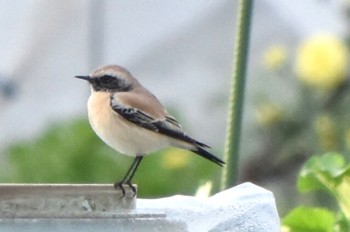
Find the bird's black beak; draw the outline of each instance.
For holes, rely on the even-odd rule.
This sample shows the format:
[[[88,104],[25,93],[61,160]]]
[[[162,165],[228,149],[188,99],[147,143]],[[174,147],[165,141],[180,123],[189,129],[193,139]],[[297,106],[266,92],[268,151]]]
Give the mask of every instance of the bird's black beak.
[[[91,77],[89,76],[75,76],[75,78],[77,78],[89,81],[91,80]]]

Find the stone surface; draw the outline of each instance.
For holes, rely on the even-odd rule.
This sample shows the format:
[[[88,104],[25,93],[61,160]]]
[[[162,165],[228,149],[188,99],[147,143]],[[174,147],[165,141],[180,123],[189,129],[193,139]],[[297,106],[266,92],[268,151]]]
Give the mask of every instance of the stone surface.
[[[56,218],[65,217],[75,217],[79,218],[94,217],[126,217],[124,213],[135,209],[136,205],[136,197],[128,186],[125,186],[126,194],[122,198],[122,192],[116,189],[111,185],[77,184],[0,184],[0,218],[9,218],[13,217],[18,218],[41,218],[52,217]]]
[[[204,199],[190,196],[175,196],[158,199],[136,199],[129,187],[125,186],[126,196],[122,198],[121,191],[114,189],[113,185],[63,185],[41,184],[28,185],[12,184],[0,185],[0,232],[33,231],[39,232],[44,231],[102,231],[106,232],[131,231],[153,232],[158,231],[176,232],[183,231],[195,232],[200,231],[245,231],[274,232],[280,231],[280,222],[273,194],[267,190],[250,183],[244,183]]]

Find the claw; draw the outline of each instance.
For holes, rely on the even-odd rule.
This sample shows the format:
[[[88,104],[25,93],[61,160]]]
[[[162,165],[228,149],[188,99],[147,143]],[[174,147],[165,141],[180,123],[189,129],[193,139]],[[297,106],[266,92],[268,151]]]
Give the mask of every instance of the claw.
[[[137,191],[135,187],[133,186],[131,182],[125,182],[127,183],[121,182],[118,182],[114,183],[114,188],[116,189],[120,189],[122,191],[122,195],[121,198],[124,198],[126,194],[126,193],[125,189],[123,185],[125,184],[128,185],[133,193],[132,197],[134,197],[136,195]]]
[[[122,192],[122,194],[121,198],[124,198],[125,196],[125,190],[123,186],[123,182],[117,182],[115,183],[114,184],[114,188],[117,189],[119,188]]]
[[[136,188],[131,184],[133,183],[130,182],[125,183],[129,186],[133,193],[132,197],[134,197],[135,196],[137,191],[136,192]]]

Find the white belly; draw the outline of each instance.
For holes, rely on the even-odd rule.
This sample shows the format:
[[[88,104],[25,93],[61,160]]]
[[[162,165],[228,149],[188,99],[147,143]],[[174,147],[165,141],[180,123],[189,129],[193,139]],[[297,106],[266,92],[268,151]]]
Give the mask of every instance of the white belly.
[[[112,111],[109,104],[109,94],[96,92],[91,95],[88,102],[88,112],[90,124],[97,135],[107,144],[114,149],[124,154],[132,156],[141,155],[145,155],[163,148],[170,146],[170,140],[165,136],[158,134],[147,129],[142,128],[132,123],[127,121]]]

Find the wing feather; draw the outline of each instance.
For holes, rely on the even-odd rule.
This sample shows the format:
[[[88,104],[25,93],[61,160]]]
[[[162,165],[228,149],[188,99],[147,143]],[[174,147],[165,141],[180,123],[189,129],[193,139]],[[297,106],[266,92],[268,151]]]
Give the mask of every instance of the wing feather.
[[[128,121],[133,123],[141,127],[170,137],[202,147],[209,147],[207,145],[197,141],[188,136],[182,131],[181,126],[174,118],[170,116],[166,116],[165,118],[159,119],[154,118],[148,114],[136,108],[130,107],[124,105],[120,102],[116,101],[112,95],[111,97],[110,105],[114,112],[118,114]]]

